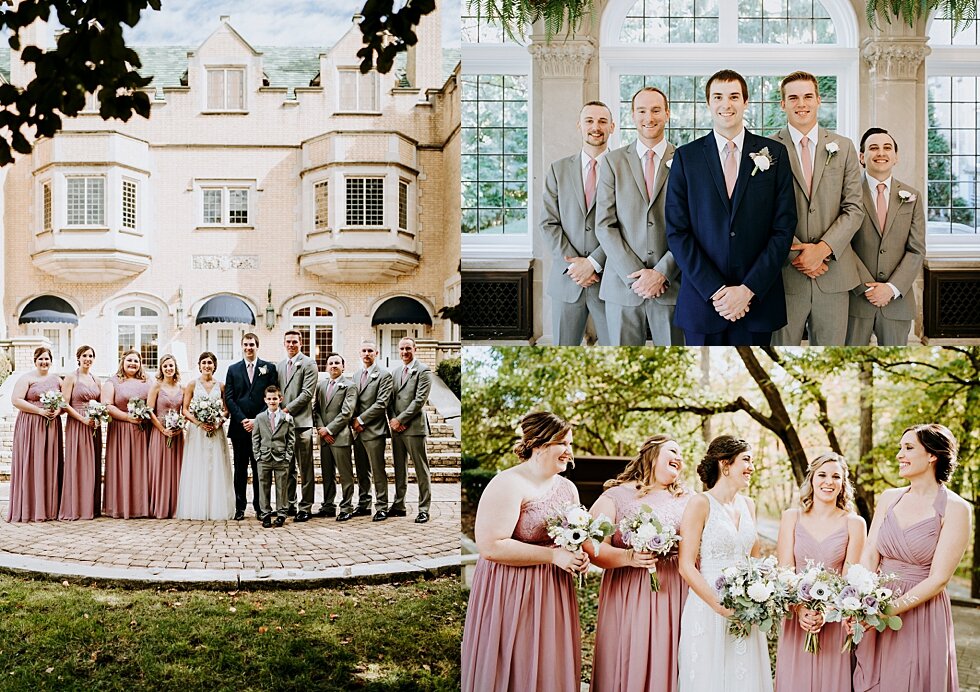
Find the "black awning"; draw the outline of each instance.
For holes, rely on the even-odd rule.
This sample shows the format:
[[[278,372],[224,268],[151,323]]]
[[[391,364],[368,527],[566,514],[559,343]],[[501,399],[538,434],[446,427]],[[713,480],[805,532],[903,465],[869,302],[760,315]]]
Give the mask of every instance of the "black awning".
[[[255,325],[255,318],[252,311],[245,302],[234,296],[221,295],[209,299],[198,311],[195,321],[196,325],[207,323],[234,323]]]
[[[78,317],[71,305],[64,300],[55,296],[45,295],[34,299],[28,303],[22,311],[18,322],[19,324],[32,323],[65,323],[73,325],[78,325]]]
[[[421,324],[432,325],[431,317],[423,305],[414,299],[406,297],[395,297],[387,300],[376,310],[372,319],[372,327],[381,324]]]

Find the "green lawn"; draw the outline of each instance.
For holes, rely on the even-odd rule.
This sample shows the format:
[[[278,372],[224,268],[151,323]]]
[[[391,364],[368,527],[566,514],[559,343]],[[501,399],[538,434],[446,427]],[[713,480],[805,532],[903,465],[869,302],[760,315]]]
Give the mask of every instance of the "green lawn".
[[[0,690],[144,690],[303,690],[453,690],[460,686],[459,652],[466,601],[457,576],[393,585],[355,586],[303,590],[213,591],[186,589],[129,589],[68,585],[0,574]]]

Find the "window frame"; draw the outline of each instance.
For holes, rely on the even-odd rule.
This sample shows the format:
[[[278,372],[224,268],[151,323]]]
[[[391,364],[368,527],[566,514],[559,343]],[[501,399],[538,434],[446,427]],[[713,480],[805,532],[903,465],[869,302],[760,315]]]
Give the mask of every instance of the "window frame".
[[[123,177],[120,182],[120,228],[124,231],[138,232],[140,219],[139,208],[139,181],[128,177]],[[127,186],[132,186],[131,214],[132,218],[132,225],[127,225]]]
[[[246,65],[208,65],[203,67],[204,75],[204,86],[203,93],[204,103],[202,109],[204,113],[248,113],[247,85],[248,71]],[[230,71],[241,74],[241,106],[236,108],[228,107],[228,84],[227,75]],[[221,72],[223,77],[222,100],[222,106],[216,106],[210,102],[211,94],[211,74]]]
[[[320,372],[326,372],[327,352],[338,352],[337,310],[324,303],[304,302],[291,307],[288,312],[288,329],[295,330],[301,333],[303,341],[301,348],[303,352],[315,361]],[[316,339],[317,333],[322,330],[328,331],[327,341],[330,348],[318,358],[319,353]],[[318,308],[330,313],[325,316],[315,315]],[[309,310],[311,315],[307,316],[296,314],[304,310]]]
[[[330,202],[330,195],[331,187],[329,178],[312,181],[313,228],[313,232],[317,233],[331,230],[332,226],[330,216],[331,207]],[[321,188],[323,190],[322,201],[322,215],[321,217],[320,200],[321,202],[320,192]]]
[[[108,213],[108,187],[106,174],[65,174],[65,226],[72,229],[87,228],[105,229],[109,227],[107,219]],[[82,206],[84,211],[85,219],[83,223],[71,223],[71,205],[69,196],[71,195],[71,184],[73,180],[86,180],[84,187],[84,198]],[[101,181],[101,220],[91,223],[88,216],[89,192],[88,181],[92,180]]]
[[[40,208],[41,214],[41,232],[53,232],[54,220],[54,199],[53,180],[49,178],[40,182],[41,192],[40,196],[41,200]]]
[[[255,229],[256,199],[257,188],[255,180],[221,180],[199,179],[194,182],[197,203],[196,214],[197,230],[214,230],[219,229],[234,230]],[[231,222],[231,191],[245,191],[246,197],[246,203],[245,210],[246,218],[245,222]],[[217,222],[208,220],[206,210],[207,192],[220,191],[220,217]]]
[[[374,69],[365,74],[360,72],[360,68],[356,66],[339,66],[337,70],[337,90],[336,95],[337,113],[379,114],[382,110],[381,97],[381,75]],[[345,107],[344,98],[344,80],[351,75],[354,75],[354,91],[355,91],[353,108]],[[365,107],[362,103],[365,83],[369,78],[373,92],[374,108]]]
[[[360,229],[369,230],[388,229],[387,217],[385,203],[386,196],[387,176],[383,175],[359,174],[344,174],[344,221],[343,228],[348,229]],[[379,188],[381,196],[380,203],[372,206],[380,209],[380,223],[376,224],[368,223],[368,196],[367,181],[376,181],[380,183]],[[361,223],[351,223],[351,182],[359,180],[364,182],[361,197],[362,207]]]
[[[134,344],[133,348],[140,352],[144,369],[154,371],[159,367],[161,336],[163,332],[163,316],[159,308],[149,303],[141,301],[128,301],[114,307],[114,319],[113,330],[117,361],[122,353],[120,328],[124,326],[130,326],[134,327],[133,338]],[[151,366],[145,351],[154,345],[152,341],[148,341],[144,350],[142,337],[145,327],[153,326],[155,330],[155,363]],[[134,309],[135,314],[131,317],[120,314],[130,308]],[[142,310],[154,311],[155,315],[141,315]]]

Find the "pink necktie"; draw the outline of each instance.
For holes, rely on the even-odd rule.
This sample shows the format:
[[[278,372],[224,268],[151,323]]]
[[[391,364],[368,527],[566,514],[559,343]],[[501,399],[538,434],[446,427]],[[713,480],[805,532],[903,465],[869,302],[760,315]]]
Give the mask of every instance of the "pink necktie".
[[[596,160],[591,158],[587,165],[587,171],[584,188],[585,188],[585,207],[587,211],[591,208],[595,198],[596,186]]]
[[[403,374],[402,383],[403,385],[407,380],[408,378],[409,370],[408,366],[405,366]]]
[[[254,376],[254,363],[248,363],[247,367],[247,371],[249,382],[252,383]]]
[[[877,188],[876,208],[880,231],[882,235],[884,235],[887,212],[885,193],[886,185],[885,183],[878,183]]]
[[[274,412],[270,411],[269,414],[270,426],[273,431],[275,430],[275,416]]]
[[[725,146],[726,156],[724,167],[724,173],[727,191],[729,198],[731,198],[737,179],[737,148],[733,141],[728,141]]]
[[[366,383],[368,374],[368,371],[365,369],[362,373],[360,380],[360,388],[363,389]]]
[[[287,368],[287,382],[291,379],[293,372],[293,363],[291,359],[288,361]]]
[[[332,380],[328,383],[328,386],[326,396],[328,403],[332,397],[332,394],[335,382],[336,381]]]
[[[801,161],[804,177],[806,181],[808,196],[812,191],[812,186],[813,168],[812,159],[809,148],[809,142],[808,137],[804,136],[801,140]]]
[[[648,149],[645,155],[644,175],[648,197],[648,201],[652,201],[653,197],[656,171],[654,163],[655,154],[652,149]]]

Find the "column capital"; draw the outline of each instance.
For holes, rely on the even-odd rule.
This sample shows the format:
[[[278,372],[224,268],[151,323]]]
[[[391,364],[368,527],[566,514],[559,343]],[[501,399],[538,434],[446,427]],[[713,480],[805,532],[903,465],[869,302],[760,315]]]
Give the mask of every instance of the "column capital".
[[[533,59],[541,68],[543,78],[571,78],[582,79],[587,62],[596,54],[595,44],[590,40],[577,40],[564,42],[542,43],[534,42],[527,48]]]
[[[904,37],[902,38],[866,38],[862,43],[861,54],[873,79],[915,81],[919,68],[932,50],[926,43],[928,39],[924,37]]]

